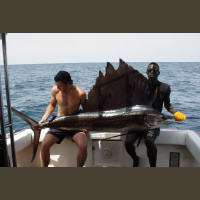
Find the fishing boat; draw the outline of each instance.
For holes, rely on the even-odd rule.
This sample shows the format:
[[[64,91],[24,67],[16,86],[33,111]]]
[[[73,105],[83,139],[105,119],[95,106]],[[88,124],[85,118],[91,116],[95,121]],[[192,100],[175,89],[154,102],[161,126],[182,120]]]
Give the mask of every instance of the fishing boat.
[[[3,40],[5,74],[6,84],[7,106],[9,119],[9,123],[5,124],[3,108],[2,96],[0,92],[1,106],[1,143],[3,144],[2,149],[4,161],[4,166],[23,167],[39,167],[40,165],[39,153],[43,139],[49,128],[42,129],[39,141],[38,151],[32,163],[31,161],[33,149],[34,133],[32,129],[25,129],[13,134],[12,125],[11,110],[9,92],[9,87],[7,71],[5,34],[1,34]],[[200,133],[192,130],[183,130],[162,128],[159,136],[155,142],[158,150],[157,161],[157,167],[196,167],[200,166]],[[133,165],[131,157],[127,154],[124,143],[125,139],[124,133],[120,132],[91,132],[93,131],[87,133],[88,147],[87,151],[88,151],[87,159],[84,166],[87,167],[130,167]],[[51,149],[50,163],[48,167],[76,167],[76,158],[78,150],[76,144],[66,137],[60,145],[55,144]],[[137,153],[140,158],[139,167],[147,167],[150,165],[147,156],[146,149],[143,139],[140,144],[136,149]],[[10,128],[10,133],[9,138],[5,133],[5,128]],[[113,73],[113,69],[109,68],[108,74]],[[124,99],[125,104],[130,104],[131,102]],[[96,107],[103,109],[103,104],[99,106],[99,103]],[[94,90],[89,94],[93,95],[96,91]],[[101,100],[102,96],[95,103]],[[109,101],[109,106],[113,106]],[[89,113],[94,111],[89,109]],[[103,76],[100,73],[100,78]],[[135,104],[135,99],[133,99],[133,100]],[[149,91],[145,89],[145,91]]]
[[[158,150],[157,161],[157,167],[200,167],[200,133],[190,130],[181,130],[169,128],[161,128],[160,136],[155,141]],[[106,132],[100,132],[96,133],[87,133],[88,145],[88,155],[84,167],[132,167],[132,160],[125,150],[124,141],[125,136],[120,136],[122,133]],[[33,143],[33,131],[30,129],[25,129],[15,134],[16,159],[18,167],[40,167],[39,156],[38,152],[33,162],[31,162]],[[60,145],[55,144],[51,149],[50,163],[48,167],[76,167],[76,157],[78,150],[76,144],[66,137]],[[140,162],[139,167],[149,167],[149,163],[146,152],[146,148],[143,139],[140,144],[136,149],[137,152],[140,157]],[[42,130],[38,150],[40,150],[42,141],[49,128]],[[8,152],[11,162],[12,160],[11,145],[9,137],[7,140]],[[116,137],[110,138],[110,137],[119,135]]]

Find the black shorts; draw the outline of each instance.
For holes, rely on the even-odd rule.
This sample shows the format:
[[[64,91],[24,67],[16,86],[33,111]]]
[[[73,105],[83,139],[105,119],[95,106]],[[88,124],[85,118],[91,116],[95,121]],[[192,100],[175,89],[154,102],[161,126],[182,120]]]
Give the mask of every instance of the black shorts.
[[[146,141],[147,139],[152,141],[153,143],[159,135],[160,133],[160,128],[156,128],[158,129],[154,129],[146,131],[132,131],[128,132],[127,137],[126,135],[126,140],[128,141],[132,141],[134,143],[139,137],[139,141],[138,146],[140,142],[140,139],[144,138]]]
[[[60,140],[56,143],[59,144],[63,141],[63,139],[66,137],[74,138],[72,137],[75,135],[80,132],[82,132],[82,130],[70,130],[54,129],[48,129],[50,130],[46,133],[49,134],[50,134],[58,138]],[[73,138],[72,140],[74,142]]]
[[[143,137],[148,138],[149,138],[153,141],[155,141],[155,139],[159,136],[160,132],[160,128],[155,129],[149,130],[144,133],[146,135]]]

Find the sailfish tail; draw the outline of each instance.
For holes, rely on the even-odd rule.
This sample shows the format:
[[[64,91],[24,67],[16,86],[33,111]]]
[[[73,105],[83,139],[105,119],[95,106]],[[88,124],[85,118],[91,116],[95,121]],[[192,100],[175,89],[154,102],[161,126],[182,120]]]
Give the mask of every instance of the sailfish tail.
[[[17,115],[19,117],[25,121],[29,124],[34,133],[33,149],[33,153],[31,162],[33,162],[34,159],[36,155],[39,143],[40,133],[41,133],[41,129],[38,128],[38,126],[35,126],[39,123],[38,122],[24,114],[13,108],[11,108],[11,111]]]

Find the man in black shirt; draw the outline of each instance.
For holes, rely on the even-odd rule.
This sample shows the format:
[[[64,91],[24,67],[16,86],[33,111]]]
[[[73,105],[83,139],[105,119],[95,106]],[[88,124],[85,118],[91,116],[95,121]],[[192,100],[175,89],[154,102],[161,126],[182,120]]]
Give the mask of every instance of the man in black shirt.
[[[152,105],[153,108],[161,112],[164,104],[165,108],[171,113],[175,116],[175,120],[177,121],[181,121],[186,120],[186,116],[184,114],[177,111],[174,108],[170,103],[170,96],[171,90],[169,85],[158,81],[158,76],[160,73],[158,64],[153,62],[148,65],[147,69],[147,73],[150,84],[154,92],[155,99]],[[147,131],[136,131],[128,132],[128,133],[126,137],[125,144],[126,150],[133,160],[133,165],[134,167],[138,167],[139,163],[139,158],[136,153],[135,150],[134,144],[136,140],[142,136],[144,136],[145,142],[146,148],[147,146],[147,155],[149,159],[150,166],[152,167],[156,167],[157,153],[157,149],[154,143],[155,139],[156,139],[160,132],[159,128],[156,129]]]

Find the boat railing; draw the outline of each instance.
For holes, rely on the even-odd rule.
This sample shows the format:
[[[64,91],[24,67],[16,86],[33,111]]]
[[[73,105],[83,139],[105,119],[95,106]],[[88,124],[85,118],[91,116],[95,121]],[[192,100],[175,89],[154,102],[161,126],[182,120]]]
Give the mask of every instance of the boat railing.
[[[9,167],[10,165],[7,146],[7,139],[6,128],[9,128],[10,139],[11,141],[12,159],[13,167],[15,167],[17,166],[15,149],[15,145],[13,131],[13,127],[11,109],[11,105],[10,96],[9,83],[7,61],[6,41],[6,35],[5,33],[1,33],[0,35],[0,39],[2,39],[2,47],[3,55],[4,71],[5,87],[7,107],[8,119],[8,124],[5,123],[4,107],[3,102],[1,75],[1,69],[0,72],[0,114],[1,128],[0,141],[0,145],[1,157],[0,166],[5,167]]]

